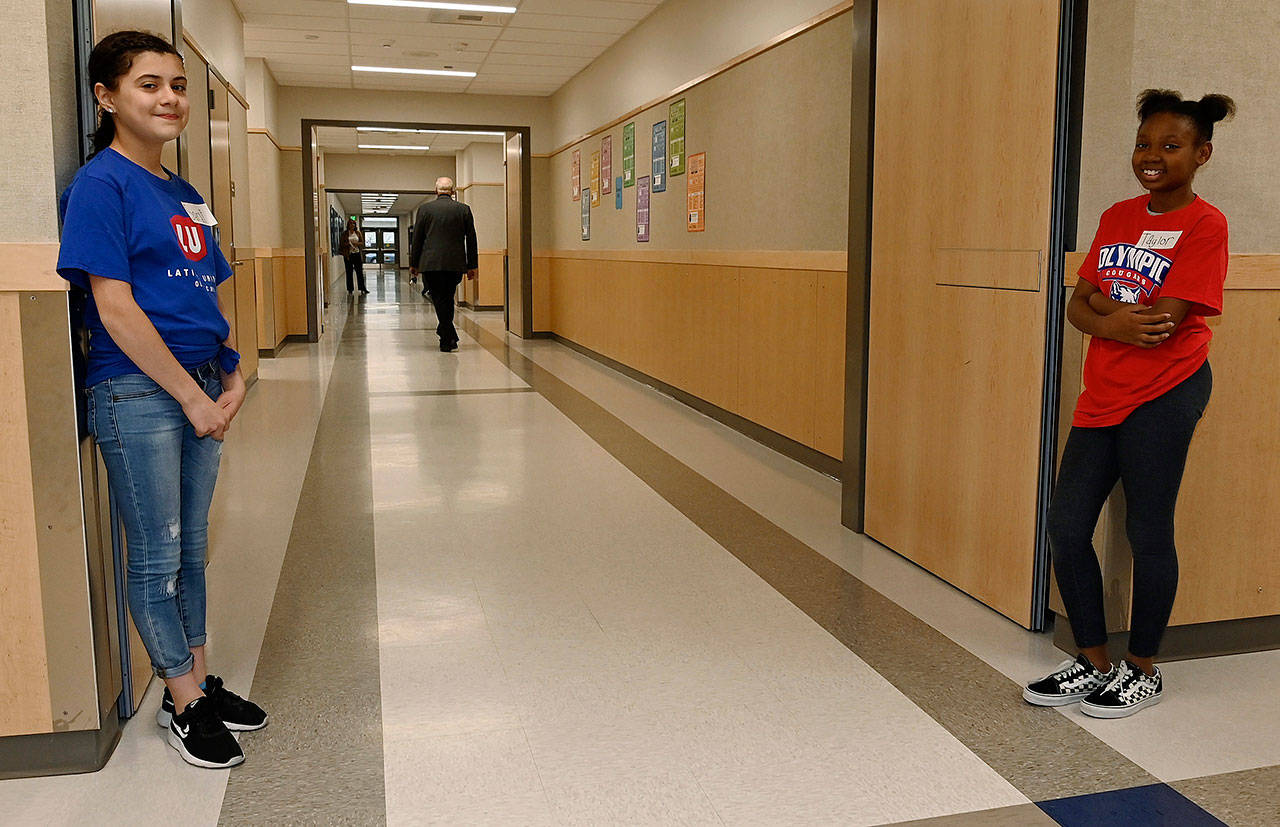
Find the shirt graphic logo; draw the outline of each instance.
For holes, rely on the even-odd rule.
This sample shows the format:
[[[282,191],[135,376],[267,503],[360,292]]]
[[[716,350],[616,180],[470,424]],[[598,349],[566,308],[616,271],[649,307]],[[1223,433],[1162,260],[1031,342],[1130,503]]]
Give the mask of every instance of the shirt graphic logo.
[[[1166,231],[1148,230],[1143,232],[1135,246],[1145,249],[1156,250],[1164,250],[1171,249],[1178,243],[1183,231]]]
[[[1137,303],[1150,297],[1152,293],[1160,288],[1173,261],[1140,245],[1122,244],[1102,246],[1099,251],[1098,270],[1100,281],[1107,285],[1108,295],[1114,300],[1129,303]]]
[[[176,233],[178,242],[187,259],[194,262],[202,260],[208,254],[204,236],[201,227],[189,218],[184,216],[172,216],[171,223]]]

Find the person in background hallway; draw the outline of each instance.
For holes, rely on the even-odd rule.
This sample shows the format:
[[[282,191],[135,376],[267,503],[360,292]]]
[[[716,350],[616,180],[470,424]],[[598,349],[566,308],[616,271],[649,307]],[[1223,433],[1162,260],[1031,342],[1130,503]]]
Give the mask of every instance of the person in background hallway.
[[[357,284],[360,294],[368,294],[363,267],[361,237],[355,221],[349,218],[339,246],[338,252],[344,259],[347,292],[352,294]]]
[[[161,165],[162,146],[181,135],[190,113],[183,59],[167,41],[144,32],[126,31],[108,35],[92,51],[87,65],[101,120],[94,138],[95,153],[60,197],[63,226],[58,272],[87,293],[83,320],[89,334],[87,424],[104,458],[112,497],[124,523],[127,542],[127,587],[129,608],[155,670],[166,686],[156,722],[167,728],[167,740],[189,764],[221,769],[242,763],[244,755],[230,730],[256,730],[268,723],[264,710],[227,690],[221,679],[206,672],[205,580],[208,516],[225,436],[245,398],[246,387],[216,288],[233,274],[214,237],[216,221],[196,189]]]
[[[454,182],[449,177],[441,177],[434,182],[438,198],[421,206],[415,227],[410,259],[411,275],[415,277],[421,272],[423,279],[423,296],[429,295],[437,315],[441,351],[457,350],[458,337],[453,323],[455,290],[465,272],[468,279],[475,279],[478,268],[477,240],[472,213],[469,207],[453,200]]]
[[[1033,705],[1058,706],[1080,701],[1082,713],[1101,718],[1125,717],[1162,700],[1162,673],[1153,663],[1174,604],[1179,573],[1173,534],[1175,505],[1193,432],[1209,401],[1213,376],[1207,359],[1212,334],[1204,317],[1221,314],[1228,257],[1228,226],[1223,214],[1192,191],[1195,173],[1211,158],[1214,124],[1234,113],[1234,102],[1219,94],[1185,102],[1177,92],[1149,89],[1138,97],[1139,128],[1132,158],[1132,171],[1147,194],[1115,204],[1105,212],[1066,311],[1071,324],[1092,337],[1084,365],[1084,392],[1079,396],[1050,508],[1049,535],[1056,578],[1080,655],[1024,689],[1024,698]],[[1132,614],[1129,653],[1114,667],[1108,654],[1101,571],[1091,542],[1099,512],[1118,478],[1124,486],[1127,529],[1133,557]]]

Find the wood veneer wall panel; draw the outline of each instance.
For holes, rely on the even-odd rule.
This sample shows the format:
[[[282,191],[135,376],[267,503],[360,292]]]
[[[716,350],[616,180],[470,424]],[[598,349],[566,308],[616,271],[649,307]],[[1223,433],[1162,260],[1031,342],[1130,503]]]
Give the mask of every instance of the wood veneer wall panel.
[[[257,307],[256,284],[254,261],[248,258],[244,264],[235,267],[236,315],[236,346],[241,355],[241,372],[248,382],[257,375],[258,364]]]
[[[479,271],[474,288],[473,303],[480,306],[501,306],[504,300],[503,269],[505,253],[501,251],[481,252],[478,257]]]
[[[272,274],[273,260],[268,257],[255,257],[254,262],[254,275],[256,299],[257,329],[259,347],[265,349],[273,349],[276,343],[275,332],[276,326],[274,302],[274,286]]]
[[[0,398],[0,631],[0,736],[50,732],[52,717],[32,474],[27,410],[21,332],[20,293],[0,293],[0,386],[7,390]]]
[[[815,374],[813,416],[814,438],[813,447],[825,454],[841,460],[843,451],[844,397],[847,277],[845,273],[816,272],[816,317],[815,340],[817,351],[814,366]]]
[[[1222,317],[1210,321],[1215,333],[1209,356],[1215,379],[1211,401],[1194,437],[1179,498],[1176,522],[1181,584],[1171,619],[1172,625],[1280,614],[1280,456],[1280,290],[1227,290]]]
[[[817,279],[815,271],[792,271],[742,267],[739,271],[739,293],[741,346],[738,361],[740,413],[747,418],[806,445],[814,445],[813,402],[816,394],[813,364],[817,357],[817,347],[813,332],[818,324],[816,293]],[[804,300],[794,299],[798,292]]]
[[[739,296],[739,267],[708,266],[692,269],[682,291],[687,315],[685,319],[686,329],[680,332],[679,340],[686,343],[683,372],[687,382],[685,389],[694,395],[728,411],[740,411],[738,354],[742,323]],[[841,388],[838,382],[834,389],[840,393]]]
[[[290,255],[284,257],[284,266],[287,324],[287,335],[308,335],[308,310],[307,285],[304,255]]]
[[[279,345],[289,333],[289,316],[288,311],[289,301],[288,282],[286,270],[287,260],[285,256],[277,255],[272,257],[272,265],[271,272],[273,292],[273,308],[275,325],[274,334],[275,341],[270,344],[273,348]]]
[[[684,262],[549,256],[545,259],[548,285],[547,318],[552,331],[565,338],[817,450],[833,455],[840,455],[843,406],[844,274],[779,268],[753,268]]]
[[[550,260],[544,256],[535,256],[532,260],[532,268],[533,316],[532,327],[534,331],[543,332],[552,330],[551,319],[551,305]]]
[[[1030,622],[1046,297],[1040,292],[948,287],[946,249],[1048,250],[1059,5],[1051,0],[904,0],[878,8],[870,337],[867,418],[866,532],[1024,626]],[[1015,283],[1017,276],[991,277],[990,284]],[[996,256],[1020,264],[1025,255]]]

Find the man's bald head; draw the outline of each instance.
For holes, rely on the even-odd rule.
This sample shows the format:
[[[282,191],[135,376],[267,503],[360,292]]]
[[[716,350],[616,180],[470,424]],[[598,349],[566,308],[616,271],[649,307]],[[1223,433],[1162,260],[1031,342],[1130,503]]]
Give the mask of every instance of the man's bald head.
[[[435,182],[435,189],[438,194],[453,194],[454,190],[454,182],[452,178],[446,177],[438,177]]]

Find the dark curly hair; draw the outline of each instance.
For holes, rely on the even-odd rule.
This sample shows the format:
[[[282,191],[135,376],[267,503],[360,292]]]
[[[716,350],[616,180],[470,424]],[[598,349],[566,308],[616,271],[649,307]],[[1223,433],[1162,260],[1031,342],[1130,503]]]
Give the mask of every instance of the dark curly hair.
[[[1184,100],[1178,91],[1159,89],[1146,89],[1137,98],[1137,112],[1140,123],[1145,122],[1147,118],[1159,113],[1171,113],[1189,118],[1196,126],[1200,144],[1212,140],[1214,124],[1234,115],[1236,110],[1235,102],[1229,97],[1219,94],[1207,94],[1197,101],[1191,100]]]
[[[88,60],[88,73],[91,90],[99,83],[112,90],[116,89],[120,78],[128,73],[136,56],[143,53],[172,54],[182,60],[182,56],[172,44],[157,35],[140,31],[119,31],[104,37],[93,49]],[[98,106],[99,123],[94,135],[94,153],[98,152],[110,145],[114,139],[116,130],[112,114]]]

